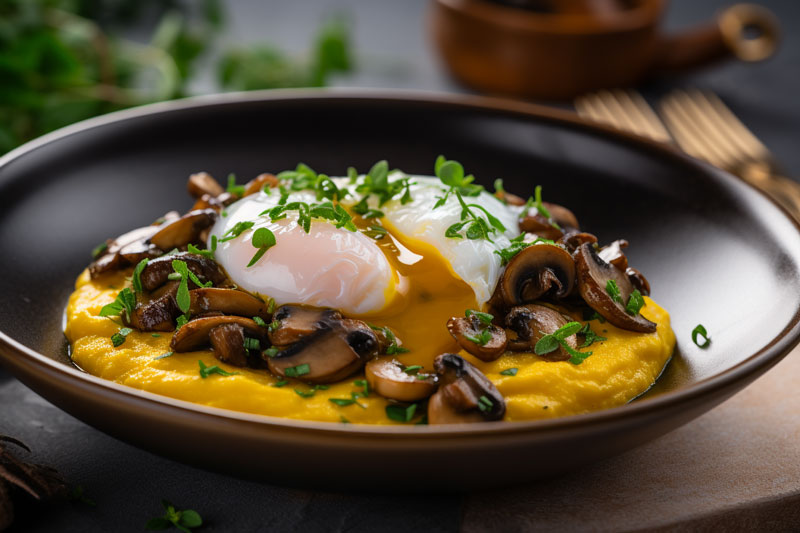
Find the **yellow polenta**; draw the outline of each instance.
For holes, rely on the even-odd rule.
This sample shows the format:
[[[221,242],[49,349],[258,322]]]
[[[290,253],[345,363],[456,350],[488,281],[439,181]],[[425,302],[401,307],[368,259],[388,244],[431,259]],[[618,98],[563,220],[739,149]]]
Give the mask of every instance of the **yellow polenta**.
[[[295,381],[276,388],[278,380],[266,371],[233,367],[219,362],[210,350],[175,354],[159,359],[170,350],[171,333],[131,332],[123,344],[115,348],[109,338],[121,328],[117,322],[97,316],[104,305],[110,303],[125,285],[127,272],[112,273],[92,281],[86,271],[78,279],[67,308],[66,335],[72,346],[72,358],[78,366],[91,374],[129,386],[181,400],[244,412],[298,419],[341,422],[343,418],[354,423],[393,424],[384,411],[388,401],[372,393],[355,404],[340,406],[328,400],[332,398],[349,399],[364,387],[355,384],[363,375],[356,375],[325,390],[313,390],[311,386]],[[507,353],[492,363],[485,363],[462,351],[463,356],[485,373],[505,398],[507,406],[505,421],[515,421],[557,417],[589,412],[622,405],[646,391],[657,379],[672,354],[675,343],[668,313],[648,297],[640,313],[658,325],[656,333],[644,334],[622,330],[607,323],[591,322],[591,328],[608,339],[583,350],[594,352],[581,365],[574,365],[568,362],[548,362],[533,354]],[[198,360],[239,374],[229,376],[211,375],[205,379],[200,376]],[[413,353],[414,345],[407,344],[413,352],[398,358],[408,364],[422,364],[430,371],[434,353],[426,363]],[[501,375],[502,370],[518,368],[516,376]],[[440,335],[449,338],[443,322]],[[419,337],[419,332],[408,332],[408,338]],[[437,332],[427,331],[426,335],[435,337]]]

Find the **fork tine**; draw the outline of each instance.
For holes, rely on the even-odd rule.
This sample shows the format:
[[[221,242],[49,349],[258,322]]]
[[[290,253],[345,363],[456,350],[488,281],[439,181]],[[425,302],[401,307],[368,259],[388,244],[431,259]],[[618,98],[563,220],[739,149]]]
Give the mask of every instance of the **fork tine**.
[[[671,138],[660,120],[641,94],[636,91],[630,91],[624,92],[620,91],[620,97],[623,102],[627,102],[631,109],[636,113],[643,125],[644,130],[652,139],[664,142],[669,142]]]
[[[602,90],[595,93],[591,93],[578,98],[574,104],[579,114],[593,120],[611,125],[617,128],[659,141],[666,142],[670,140],[669,135],[652,110],[641,95],[634,91],[610,90]]]
[[[697,99],[705,104],[705,108],[716,118],[721,127],[725,127],[730,134],[731,138],[736,145],[748,155],[753,158],[771,157],[769,151],[765,145],[755,137],[752,133],[733,113],[722,101],[716,94],[695,91]]]
[[[691,95],[684,91],[679,90],[674,92],[676,102],[681,105],[687,115],[691,119],[699,133],[709,146],[713,147],[722,159],[723,164],[728,167],[732,167],[744,161],[743,153],[733,142],[727,133],[727,128],[721,127],[703,107],[701,102]]]
[[[603,103],[599,99],[596,94],[588,94],[576,99],[575,106],[580,115],[587,117],[597,122],[613,126],[619,129],[625,129],[618,120]]]
[[[698,132],[694,122],[684,109],[670,94],[660,102],[660,110],[668,126],[679,145],[684,151],[696,158],[705,160],[714,165],[722,167],[724,164],[721,156],[713,146],[709,144],[702,134]]]

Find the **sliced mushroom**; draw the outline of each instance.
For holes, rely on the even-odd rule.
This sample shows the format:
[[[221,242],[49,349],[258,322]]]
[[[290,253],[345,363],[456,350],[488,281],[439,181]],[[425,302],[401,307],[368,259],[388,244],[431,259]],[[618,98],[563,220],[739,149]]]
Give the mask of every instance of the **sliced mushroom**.
[[[147,226],[127,232],[112,240],[108,240],[105,252],[94,261],[89,267],[91,277],[95,278],[103,273],[124,268],[146,257],[150,257],[150,252],[156,255],[161,252],[153,249],[147,241],[158,231],[158,226]],[[127,249],[124,255],[120,252]],[[140,257],[140,253],[148,254]]]
[[[200,198],[207,194],[212,197],[216,197],[224,193],[224,189],[223,188],[216,179],[206,172],[191,174],[187,183],[187,189],[190,195],[195,198]]]
[[[596,243],[598,239],[595,235],[589,233],[577,231],[567,231],[558,242],[563,245],[570,253],[574,253],[579,246],[586,243],[592,244]]]
[[[502,419],[505,412],[505,400],[494,385],[478,369],[456,354],[447,353],[438,356],[434,362],[434,368],[439,376],[440,384],[436,393],[431,396],[428,406],[428,424],[469,423]]]
[[[195,204],[192,206],[191,211],[201,210],[206,209],[212,209],[217,212],[219,212],[224,208],[224,204],[216,197],[208,194],[205,194],[196,200]]]
[[[366,378],[370,388],[383,397],[403,402],[413,402],[425,399],[432,395],[436,390],[438,379],[437,375],[419,372],[411,374],[405,372],[405,366],[398,361],[389,357],[381,357],[370,361],[366,364],[365,371]]]
[[[205,229],[213,225],[217,217],[217,212],[212,209],[202,209],[189,212],[177,220],[159,227],[159,231],[150,238],[150,242],[162,250],[168,251],[177,248],[182,248],[189,244],[197,244],[201,242],[199,238],[201,232]]]
[[[220,312],[225,314],[252,317],[258,316],[266,322],[271,322],[271,317],[267,305],[260,299],[240,290],[225,288],[199,288],[190,291],[191,300],[190,311],[192,316],[210,312]]]
[[[601,249],[598,253],[599,257],[606,262],[611,264],[620,270],[625,271],[628,267],[628,263],[627,258],[622,250],[628,247],[629,243],[625,239],[615,240],[615,241]]]
[[[575,280],[575,265],[572,256],[561,246],[546,244],[537,244],[526,248],[513,257],[509,262],[499,281],[496,289],[500,294],[500,299],[506,307],[511,307],[532,302],[547,294],[559,299],[568,296],[573,288]]]
[[[507,345],[507,338],[504,330],[492,324],[486,325],[474,314],[469,317],[453,317],[448,320],[447,327],[449,332],[463,349],[483,361],[492,361],[497,359],[505,352]],[[487,329],[491,335],[485,343],[481,344],[470,339],[478,339]]]
[[[259,192],[267,185],[273,188],[278,186],[280,182],[277,177],[271,174],[264,173],[249,181],[245,186],[244,196],[248,196]]]
[[[650,296],[650,286],[649,282],[643,274],[638,270],[632,267],[628,267],[626,270],[626,274],[631,282],[634,288],[639,290],[642,295]]]
[[[123,312],[122,320],[127,325],[141,331],[171,331],[175,329],[174,321],[181,313],[174,296],[174,292],[164,294],[159,297],[146,302],[137,303],[132,316],[128,317],[126,312]]]
[[[526,201],[521,197],[512,193],[504,191],[495,191],[494,196],[507,205],[517,206],[521,206],[525,205]]]
[[[360,369],[367,359],[377,354],[378,340],[370,328],[364,324],[357,327],[345,321],[324,321],[319,323],[317,329],[274,356],[267,359],[268,368],[275,374],[282,377],[294,377],[312,383],[330,383],[346,378]]]
[[[553,221],[542,215],[534,209],[527,215],[519,220],[519,228],[521,231],[533,234],[544,239],[557,240],[563,236],[563,230],[555,226]]]
[[[247,366],[247,351],[245,347],[245,330],[241,325],[233,323],[229,323],[212,328],[209,332],[209,340],[213,348],[216,358],[225,363],[240,367]]]
[[[236,324],[244,328],[248,335],[261,340],[265,338],[266,329],[257,325],[252,319],[242,317],[225,315],[223,316],[216,316],[199,318],[191,320],[176,331],[171,341],[171,348],[176,352],[184,352],[196,350],[210,344],[209,335],[211,330],[219,326],[227,324]]]
[[[284,305],[277,309],[273,316],[273,320],[279,322],[278,327],[269,333],[270,342],[274,345],[283,346],[292,344],[320,329],[322,325],[342,320],[341,314],[337,311],[329,309],[312,308],[290,305]]]
[[[181,252],[170,255],[164,255],[148,262],[140,276],[144,290],[151,291],[165,284],[168,280],[168,276],[174,272],[172,264],[173,260],[180,260],[185,262],[189,270],[197,276],[199,280],[205,283],[210,281],[216,286],[223,284],[228,278],[215,261],[202,256],[185,252]]]
[[[507,327],[516,333],[518,341],[512,346],[519,351],[534,351],[535,344],[545,335],[551,334],[572,320],[551,308],[536,304],[514,307],[506,317]],[[556,350],[540,356],[547,361],[560,361],[569,360],[572,356],[560,345]],[[564,339],[571,349],[577,349],[577,335],[573,335]]]
[[[576,230],[580,229],[578,220],[572,211],[560,205],[547,202],[543,202],[543,204],[550,214],[550,218],[564,230],[571,229]]]
[[[627,303],[634,288],[626,273],[601,259],[590,244],[583,244],[577,251],[575,255],[577,270],[579,291],[586,303],[615,326],[632,331],[650,333],[656,331],[656,324],[646,319],[641,314],[631,315],[625,309],[625,303]],[[610,281],[614,281],[619,290],[620,301],[615,301],[607,290]]]

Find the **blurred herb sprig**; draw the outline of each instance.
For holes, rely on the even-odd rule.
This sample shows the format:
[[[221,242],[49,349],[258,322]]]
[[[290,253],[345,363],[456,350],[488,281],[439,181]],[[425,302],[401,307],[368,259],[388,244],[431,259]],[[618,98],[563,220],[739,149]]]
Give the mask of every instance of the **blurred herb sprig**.
[[[0,154],[44,133],[83,119],[123,108],[185,96],[199,60],[218,39],[224,27],[224,9],[218,0],[1,0],[0,5]],[[325,21],[315,37],[310,57],[304,60],[291,57],[275,46],[264,44],[233,48],[223,53],[216,64],[218,87],[228,90],[248,90],[284,87],[324,86],[332,73],[349,71],[352,67],[346,19],[336,17]],[[144,20],[154,12],[160,13],[148,42],[143,43],[119,37],[133,26],[140,31]]]

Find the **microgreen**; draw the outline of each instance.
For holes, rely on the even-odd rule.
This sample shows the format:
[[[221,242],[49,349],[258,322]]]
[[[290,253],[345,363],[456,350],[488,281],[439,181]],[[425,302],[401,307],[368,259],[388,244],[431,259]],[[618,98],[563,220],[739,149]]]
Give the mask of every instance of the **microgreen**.
[[[284,374],[289,377],[293,377],[296,378],[310,373],[310,368],[309,364],[306,363],[292,367],[285,368]]]
[[[473,175],[465,175],[464,168],[459,162],[451,160],[447,160],[443,155],[439,155],[435,163],[435,175],[439,178],[441,182],[450,188],[446,190],[445,194],[433,208],[443,205],[449,195],[453,193],[458,193],[464,196],[477,196],[484,190],[483,186],[472,183],[475,179]]]
[[[401,193],[400,202],[404,205],[412,201],[410,190],[411,181],[409,177],[404,175],[401,177],[393,180],[389,180],[389,169],[387,160],[381,160],[374,164],[370,170],[364,177],[362,181],[356,188],[356,192],[365,195],[359,203],[366,207],[365,199],[374,194],[378,200],[378,207],[382,207],[387,202]]]
[[[180,329],[183,326],[187,323],[188,323],[188,313],[186,313],[186,314],[178,316],[176,320],[176,330]]]
[[[594,332],[591,328],[589,322],[583,326],[583,328],[577,334],[584,336],[584,343],[579,347],[584,348],[591,346],[594,342],[605,341],[607,340],[607,338],[599,335]]]
[[[304,391],[300,389],[295,388],[294,391],[295,393],[304,398],[308,398],[314,396],[316,392],[316,389],[312,389],[309,391]]]
[[[639,314],[640,310],[645,304],[645,302],[639,290],[635,289],[631,294],[627,303],[625,307],[625,311],[632,315],[636,315]]]
[[[164,508],[165,512],[163,516],[152,518],[145,524],[145,529],[150,530],[163,530],[172,526],[177,528],[186,533],[191,533],[191,529],[200,527],[203,524],[201,516],[194,510],[177,510],[171,503],[166,500],[162,500],[162,504]]]
[[[239,221],[230,229],[223,235],[219,242],[226,242],[234,239],[240,235],[245,231],[251,228],[255,223],[252,221]]]
[[[412,420],[417,410],[417,404],[413,404],[406,406],[395,404],[391,404],[386,406],[385,410],[386,414],[389,419],[401,422],[408,422]]]
[[[310,226],[312,219],[317,219],[328,220],[335,223],[335,227],[342,228],[355,232],[357,229],[349,213],[339,204],[334,205],[331,201],[327,200],[320,203],[309,204],[305,202],[292,202],[278,205],[264,211],[259,215],[268,215],[272,222],[286,218],[288,211],[297,211],[297,217],[298,223],[306,233],[310,233]]]
[[[516,376],[518,372],[518,368],[514,367],[503,370],[499,373],[502,375],[509,376]]]
[[[349,180],[349,184],[353,185],[357,183],[358,177],[358,173],[356,169],[356,168],[351,166],[347,168],[347,173]]]
[[[460,192],[456,189],[455,194],[462,208],[461,213],[461,221],[448,227],[444,235],[449,238],[461,238],[465,237],[471,240],[482,239],[492,242],[490,235],[499,231],[504,232],[507,230],[501,221],[492,215],[484,208],[477,204],[467,204],[464,200]],[[483,212],[485,218],[477,214],[470,208],[474,208]],[[464,231],[463,236],[460,232]]]
[[[622,304],[622,299],[621,295],[620,290],[615,280],[608,280],[606,286],[606,291],[615,303],[616,302]]]
[[[121,345],[125,342],[127,336],[133,331],[131,328],[123,327],[116,333],[111,336],[111,340],[114,347],[117,347]]]
[[[583,326],[578,322],[569,322],[561,327],[551,334],[546,334],[541,337],[534,347],[534,352],[539,355],[543,355],[554,351],[561,346],[571,357],[568,361],[575,365],[579,365],[588,357],[593,354],[590,352],[580,352],[572,348],[566,343],[565,339],[580,332]]]
[[[250,267],[257,263],[266,252],[269,249],[276,244],[276,238],[274,234],[270,229],[261,227],[254,231],[251,242],[253,247],[254,247],[258,250],[251,259],[247,266]]]
[[[208,378],[212,374],[217,374],[223,376],[230,376],[235,375],[240,373],[238,372],[229,372],[216,365],[208,367],[202,360],[198,360],[199,368],[199,372],[200,376],[204,379]]]
[[[548,244],[555,245],[556,243],[551,240],[538,237],[534,240],[529,242],[525,242],[525,234],[522,234],[510,240],[510,245],[507,247],[493,252],[501,258],[501,266],[505,266],[519,253],[526,248],[538,244]]]
[[[280,172],[276,177],[283,182],[283,186],[287,187],[289,191],[300,191],[310,189],[314,189],[318,178],[317,173],[307,165],[300,162],[294,170]]]
[[[217,240],[216,236],[212,236],[212,249],[201,249],[197,247],[190,243],[187,248],[187,252],[194,254],[213,260],[215,260],[215,256],[214,252],[216,251]]]
[[[108,243],[104,242],[97,245],[97,246],[93,248],[91,254],[93,259],[96,259],[106,252],[108,248]]]
[[[135,292],[139,293],[143,293],[143,288],[141,278],[141,274],[144,269],[147,265],[149,261],[149,258],[144,258],[137,264],[133,271],[132,276],[132,285]]]
[[[245,191],[245,187],[242,185],[236,185],[236,174],[230,173],[227,179],[227,183],[226,192],[238,197],[244,196]]]
[[[692,331],[692,340],[698,347],[703,348],[707,348],[711,341],[711,338],[708,334],[707,330],[702,324],[698,324]],[[702,337],[705,340],[702,343],[698,342],[698,336]]]
[[[504,203],[506,203],[504,199],[502,199],[503,196],[506,192],[504,188],[503,180],[499,178],[494,181],[493,185],[495,190],[495,196],[499,196]]]
[[[132,289],[126,287],[117,294],[115,301],[102,307],[98,316],[104,317],[121,315],[122,311],[125,310],[128,317],[132,316],[135,308],[136,302],[135,294],[130,290]]]

